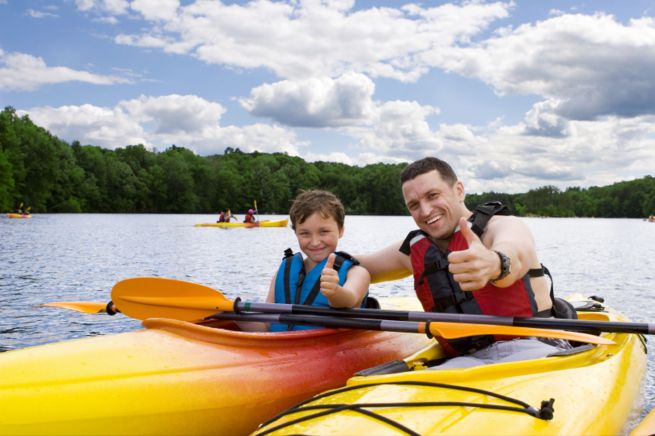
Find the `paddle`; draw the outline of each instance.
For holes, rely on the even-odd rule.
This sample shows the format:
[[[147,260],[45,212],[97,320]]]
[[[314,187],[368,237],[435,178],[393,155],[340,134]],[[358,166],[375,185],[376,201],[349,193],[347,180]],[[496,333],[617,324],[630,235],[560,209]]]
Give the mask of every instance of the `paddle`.
[[[109,303],[99,302],[77,301],[61,301],[59,302],[51,302],[42,304],[41,306],[48,307],[54,307],[63,308],[89,314],[108,313],[106,314],[113,315],[120,312],[116,306],[110,301]]]
[[[334,328],[345,328],[415,333],[425,333],[429,330],[431,335],[438,335],[450,339],[480,334],[480,328],[484,328],[485,334],[507,334],[506,329],[499,333],[492,331],[493,327],[501,327],[491,325],[477,324],[475,331],[471,331],[470,325],[464,324],[458,324],[427,322],[418,322],[363,318],[356,318],[322,315],[305,315],[283,314],[241,313],[226,312],[212,315],[208,318],[236,321],[281,323],[317,325]],[[100,302],[54,302],[45,304],[41,306],[64,308],[92,314],[107,312],[112,315],[119,312],[116,307],[113,313],[107,311],[108,304]],[[590,336],[596,341],[590,343],[612,344],[615,342],[594,336]],[[548,337],[559,337],[559,330],[546,331]],[[566,335],[562,339],[569,339],[568,332],[561,331]],[[581,342],[588,342],[585,340],[577,340]]]
[[[286,314],[294,305],[263,303],[253,303],[227,300],[219,291],[203,285],[170,279],[151,277],[136,277],[119,282],[112,288],[112,299],[122,312],[129,316],[139,319],[154,317],[161,317],[192,321],[212,316],[217,312],[231,312],[252,311],[278,313],[280,317],[286,317],[281,323],[301,323],[300,319],[311,320],[302,323],[317,325],[326,325],[320,319],[337,317],[344,313],[355,312],[359,314],[359,310],[337,310],[311,315]],[[613,342],[601,337],[581,333],[533,328],[485,324],[471,324],[460,322],[414,322],[383,319],[377,320],[358,318],[354,323],[375,330],[423,332],[429,331],[432,335],[453,338],[487,334],[498,335],[550,337],[597,344],[608,344]],[[353,319],[340,321],[339,327],[358,328],[348,324]],[[334,327],[338,321],[330,319],[330,326]]]

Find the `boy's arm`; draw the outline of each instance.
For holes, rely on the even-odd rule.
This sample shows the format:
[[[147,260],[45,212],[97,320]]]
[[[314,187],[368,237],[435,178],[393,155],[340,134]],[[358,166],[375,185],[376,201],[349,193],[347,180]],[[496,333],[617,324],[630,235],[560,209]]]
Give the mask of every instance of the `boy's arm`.
[[[370,282],[370,276],[367,270],[359,266],[354,266],[349,269],[346,281],[343,286],[338,285],[339,281],[338,273],[333,267],[336,256],[331,254],[321,274],[321,291],[329,301],[331,306],[337,308],[350,308],[359,307],[367,293]]]
[[[276,272],[273,277],[271,282],[269,286],[269,289],[266,301],[268,303],[275,303],[275,285],[277,276],[277,272]]]

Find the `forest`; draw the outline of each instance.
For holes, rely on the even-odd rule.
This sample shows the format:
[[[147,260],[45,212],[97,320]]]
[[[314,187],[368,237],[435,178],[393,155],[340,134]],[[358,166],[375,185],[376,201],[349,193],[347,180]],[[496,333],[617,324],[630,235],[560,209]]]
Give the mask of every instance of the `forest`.
[[[292,199],[300,190],[316,188],[330,190],[340,197],[348,214],[365,215],[407,215],[401,192],[398,176],[406,164],[374,164],[361,167],[331,162],[306,162],[301,158],[281,153],[245,153],[236,148],[227,147],[222,155],[198,156],[193,151],[174,145],[163,151],[150,151],[140,144],[110,150],[77,142],[69,144],[36,125],[26,116],[19,117],[13,107],[6,107],[0,114],[0,211],[13,211],[21,205],[36,213],[212,213],[230,208],[234,213],[241,213],[257,202],[258,212],[264,214],[286,214]],[[468,194],[465,202],[471,208],[483,201],[501,200],[518,216],[581,217],[612,217],[643,218],[655,213],[655,177],[647,176],[640,179],[621,182],[602,187],[581,188],[571,187],[563,191],[553,186],[545,186],[519,194],[494,193]]]

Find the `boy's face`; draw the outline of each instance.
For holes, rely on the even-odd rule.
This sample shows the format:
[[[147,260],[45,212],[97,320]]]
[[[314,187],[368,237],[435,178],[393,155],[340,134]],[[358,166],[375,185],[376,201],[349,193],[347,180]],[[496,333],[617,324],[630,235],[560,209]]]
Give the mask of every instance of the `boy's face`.
[[[295,231],[300,249],[314,265],[324,260],[328,255],[336,250],[339,240],[343,234],[343,228],[339,228],[336,221],[332,217],[324,218],[317,212],[308,217],[302,224],[296,224]]]

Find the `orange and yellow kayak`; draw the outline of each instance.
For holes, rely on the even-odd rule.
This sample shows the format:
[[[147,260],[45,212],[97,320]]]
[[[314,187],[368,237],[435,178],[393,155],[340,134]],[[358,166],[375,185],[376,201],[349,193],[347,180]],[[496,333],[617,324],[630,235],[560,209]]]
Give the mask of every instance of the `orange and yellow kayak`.
[[[424,335],[374,331],[321,329],[275,333],[260,333],[229,330],[210,323],[201,325],[175,320],[155,318],[143,321],[145,329],[120,334],[85,338],[0,353],[0,435],[231,435],[248,434],[261,423],[295,403],[324,390],[342,386],[356,371],[416,352],[430,342]]]
[[[7,218],[14,218],[12,219],[21,218],[31,218],[32,216],[33,215],[29,214],[11,213],[8,213],[6,214]]]
[[[268,220],[258,221],[253,223],[233,222],[202,223],[196,224],[195,223],[195,227],[209,227],[232,228],[237,228],[242,227],[246,228],[263,227],[286,227],[288,224],[288,219],[283,219],[281,220]]]

